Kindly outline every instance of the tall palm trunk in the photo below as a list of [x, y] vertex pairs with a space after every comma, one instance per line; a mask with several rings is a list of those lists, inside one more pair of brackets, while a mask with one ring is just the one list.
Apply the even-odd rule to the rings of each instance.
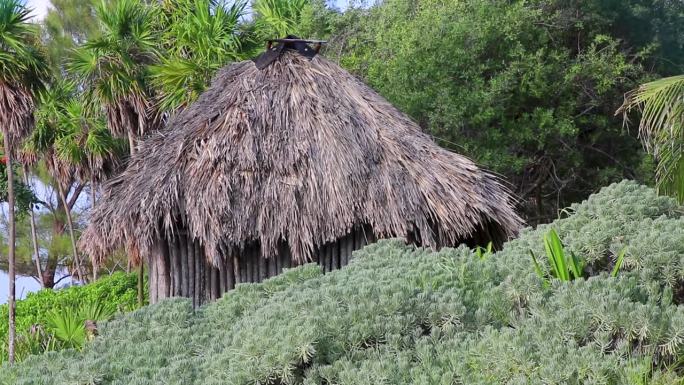
[[71, 214], [71, 211], [67, 202], [64, 190], [61, 185], [61, 183], [57, 180], [58, 191], [61, 200], [65, 210], [68, 228], [69, 230], [72, 248], [72, 252], [74, 257], [74, 262], [76, 265], [77, 276], [79, 281], [83, 282], [83, 272], [82, 274], [80, 259], [78, 253]]
[[[30, 219], [32, 242], [35, 259], [36, 269], [41, 287], [44, 288], [44, 279], [40, 259], [35, 221], [35, 215], [32, 204], [29, 212], [30, 214]], [[29, 171], [27, 166], [24, 166], [24, 174], [25, 184], [29, 187]]]
[[[91, 207], [94, 208], [96, 203], [96, 186], [94, 177], [91, 174]], [[98, 265], [96, 259], [93, 257], [91, 257], [91, 262], [93, 274], [93, 281], [97, 280], [98, 272]]]
[[[138, 306], [141, 307], [144, 305], [144, 260], [140, 255], [139, 262], [137, 283], [138, 297]], [[128, 135], [129, 147], [130, 155], [131, 159], [135, 153], [136, 149], [135, 145], [136, 145], [134, 136], [132, 132], [129, 132]]]
[[6, 168], [8, 183], [7, 189], [8, 195], [8, 249], [8, 255], [9, 293], [8, 297], [9, 315], [9, 324], [8, 339], [9, 355], [8, 359], [10, 364], [13, 364], [15, 359], [15, 336], [16, 332], [15, 317], [16, 301], [15, 274], [15, 237], [15, 220], [14, 215], [15, 207], [14, 186], [12, 166], [12, 157], [9, 131], [6, 126], [3, 129], [4, 143], [6, 159]]

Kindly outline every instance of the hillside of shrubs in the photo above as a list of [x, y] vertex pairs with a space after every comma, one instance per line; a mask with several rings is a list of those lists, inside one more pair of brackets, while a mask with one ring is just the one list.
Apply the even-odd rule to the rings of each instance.
[[[653, 190], [627, 181], [607, 187], [582, 203], [570, 207], [552, 224], [525, 230], [519, 238], [506, 244], [502, 251], [492, 254], [463, 247], [432, 252], [408, 246], [397, 240], [381, 241], [356, 253], [354, 261], [344, 269], [323, 275], [315, 265], [302, 266], [261, 284], [244, 284], [214, 303], [194, 311], [189, 300], [172, 299], [118, 317], [100, 326], [100, 335], [81, 350], [67, 350], [30, 357], [16, 366], [0, 368], [0, 383], [9, 384], [446, 384], [679, 384], [684, 376], [684, 309], [678, 305], [684, 302], [684, 214], [672, 199], [657, 196]], [[550, 272], [543, 237], [553, 228], [560, 235], [566, 252], [582, 260], [584, 276], [568, 282], [537, 272], [530, 254], [536, 253], [540, 272]], [[620, 254], [625, 255], [616, 276], [611, 275]]]

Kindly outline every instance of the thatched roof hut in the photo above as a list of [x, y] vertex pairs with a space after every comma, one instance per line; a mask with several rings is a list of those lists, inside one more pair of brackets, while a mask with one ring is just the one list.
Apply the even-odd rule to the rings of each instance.
[[378, 238], [401, 237], [427, 247], [453, 246], [463, 242], [473, 244], [500, 243], [515, 234], [522, 222], [514, 211], [510, 194], [495, 178], [464, 157], [441, 148], [411, 120], [366, 85], [335, 64], [318, 55], [310, 58], [312, 48], [302, 44], [280, 43], [257, 60], [237, 63], [220, 70], [207, 91], [193, 104], [172, 118], [166, 128], [145, 140], [125, 171], [104, 186], [104, 195], [82, 237], [81, 247], [93, 257], [102, 258], [120, 246], [133, 245], [149, 258], [153, 301], [168, 295], [194, 296], [197, 303], [218, 296], [237, 282], [258, 280], [274, 275], [283, 267], [318, 260], [327, 271], [345, 264], [352, 251]]

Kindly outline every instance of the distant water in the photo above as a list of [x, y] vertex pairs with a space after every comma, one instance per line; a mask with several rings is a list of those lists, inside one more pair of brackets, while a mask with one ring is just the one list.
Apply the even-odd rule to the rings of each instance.
[[[25, 299], [28, 293], [40, 291], [41, 287], [37, 280], [33, 277], [17, 274], [16, 279], [16, 295], [17, 299]], [[0, 305], [7, 303], [9, 291], [9, 278], [7, 272], [4, 270], [0, 269]], [[71, 277], [66, 277], [60, 280], [68, 272], [63, 268], [57, 268], [56, 278], [59, 282], [55, 288], [58, 289], [67, 287], [76, 283], [76, 281], [71, 279]]]
[[[17, 299], [21, 299], [25, 298], [28, 293], [33, 292], [40, 290], [40, 285], [34, 278], [30, 277], [21, 276], [17, 276], [16, 283], [16, 295]], [[7, 272], [0, 270], [0, 304], [4, 304], [8, 301], [9, 291], [9, 281]]]

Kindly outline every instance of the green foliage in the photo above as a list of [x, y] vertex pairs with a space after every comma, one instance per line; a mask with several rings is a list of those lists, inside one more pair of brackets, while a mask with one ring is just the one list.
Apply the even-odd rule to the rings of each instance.
[[332, 22], [335, 18], [336, 13], [325, 5], [325, 1], [315, 0], [255, 0], [253, 4], [255, 29], [254, 33], [259, 39], [281, 38], [291, 34], [305, 38], [322, 38], [330, 33]]
[[61, 309], [51, 311], [47, 316], [47, 327], [49, 332], [66, 348], [81, 348], [85, 342], [86, 338], [85, 324], [74, 308], [66, 307]]
[[[38, 330], [45, 332], [54, 332], [58, 326], [63, 328], [62, 333], [56, 335], [70, 341], [65, 345], [72, 346], [77, 339], [78, 329], [75, 325], [83, 324], [83, 320], [99, 320], [108, 318], [115, 311], [127, 312], [137, 308], [137, 277], [135, 273], [129, 274], [118, 272], [85, 286], [74, 286], [59, 290], [42, 290], [38, 292], [28, 294], [26, 299], [17, 301], [17, 330], [22, 339], [27, 340], [33, 339], [52, 344], [49, 348], [55, 348], [55, 343], [44, 337], [40, 338], [34, 336]], [[7, 325], [8, 310], [7, 305], [1, 305], [0, 310], [0, 338], [4, 347], [7, 342], [8, 323]], [[0, 349], [0, 362], [6, 360], [6, 354]]]
[[[102, 324], [99, 335], [80, 352], [70, 351], [30, 357], [17, 366], [0, 368], [0, 381], [11, 384], [95, 383], [99, 384], [188, 383], [217, 384], [423, 384], [562, 383], [573, 384], [680, 383], [678, 363], [684, 354], [684, 309], [678, 305], [684, 284], [684, 218], [678, 204], [630, 181], [608, 187], [568, 210], [572, 215], [535, 230], [529, 229], [488, 258], [480, 259], [465, 247], [434, 252], [409, 247], [396, 240], [379, 242], [356, 253], [351, 265], [324, 276], [316, 265], [304, 265], [260, 284], [243, 284], [216, 302], [194, 311], [188, 299], [171, 299]], [[529, 260], [528, 250], [543, 252], [542, 236], [555, 228], [568, 250], [585, 255], [587, 279], [542, 285]], [[614, 252], [627, 248], [620, 277], [610, 277]]]
[[684, 119], [684, 75], [680, 75], [661, 79], [644, 84], [627, 95], [625, 102], [618, 112], [623, 111], [627, 113], [634, 108], [641, 109], [641, 114], [639, 128], [642, 138], [649, 152], [653, 154], [657, 161], [656, 168], [656, 179], [658, 187], [662, 192], [676, 197], [680, 203], [684, 203], [684, 129], [682, 123]]
[[488, 168], [506, 176], [523, 200], [525, 210], [533, 223], [554, 219], [559, 208], [583, 199], [596, 189], [627, 177], [648, 179], [652, 169], [642, 168], [644, 155], [635, 132], [624, 129], [620, 117], [613, 116], [625, 93], [643, 81], [668, 72], [678, 73], [684, 56], [684, 5], [680, 2], [640, 0], [536, 1], [446, 0], [394, 0], [379, 2], [376, 6], [348, 11], [337, 20], [326, 54], [363, 79], [401, 110], [407, 113], [444, 146], [469, 156]]
[[161, 93], [161, 108], [168, 112], [191, 103], [204, 91], [216, 71], [230, 62], [246, 58], [243, 49], [243, 41], [245, 37], [241, 32], [241, 20], [245, 15], [246, 2], [239, 0], [229, 6], [225, 3], [208, 0], [177, 0], [165, 4], [161, 35], [166, 47], [166, 53], [159, 64], [150, 68], [154, 84]]
[[492, 255], [493, 249], [493, 243], [490, 241], [485, 248], [478, 246], [474, 249], [474, 251], [476, 255], [479, 259], [484, 259]]
[[29, 89], [39, 88], [41, 78], [45, 75], [47, 67], [39, 47], [38, 39], [39, 35], [36, 25], [30, 22], [30, 17], [31, 10], [24, 5], [22, 1], [16, 0], [1, 0], [0, 5], [0, 48], [0, 78], [4, 83], [19, 84]]
[[[15, 168], [14, 175], [15, 212], [20, 216], [25, 215], [38, 200], [31, 189], [19, 179]], [[0, 202], [7, 202], [8, 197], [7, 194], [7, 166], [0, 160]]]
[[50, 335], [48, 338], [54, 337], [59, 343], [59, 348], [70, 348], [81, 349], [84, 345], [88, 337], [86, 326], [86, 321], [102, 321], [107, 320], [115, 314], [115, 309], [111, 303], [105, 303], [98, 300], [93, 302], [86, 302], [77, 307], [64, 307], [52, 310], [47, 316], [47, 321], [46, 325]]
[[533, 251], [530, 251], [536, 273], [543, 279], [547, 279], [548, 276], [553, 277], [561, 281], [568, 281], [584, 277], [584, 262], [576, 256], [574, 252], [566, 253], [561, 240], [556, 231], [552, 228], [548, 233], [544, 234], [543, 241], [545, 249], [545, 253], [551, 269], [549, 274], [544, 274]]

